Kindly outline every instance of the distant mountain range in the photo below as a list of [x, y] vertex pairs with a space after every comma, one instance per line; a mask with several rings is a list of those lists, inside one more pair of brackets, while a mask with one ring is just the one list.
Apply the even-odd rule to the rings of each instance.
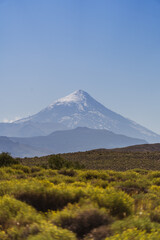
[[14, 157], [25, 157], [40, 156], [50, 154], [50, 152], [48, 151], [42, 150], [26, 144], [18, 143], [20, 142], [15, 142], [10, 139], [7, 137], [0, 137], [0, 152], [8, 152]]
[[159, 135], [136, 123], [110, 110], [98, 102], [93, 98], [86, 92], [82, 90], [79, 90], [65, 97], [58, 100], [38, 113], [32, 116], [16, 121], [12, 123], [0, 123], [0, 136], [17, 137], [23, 137], [44, 136], [50, 134], [55, 131], [60, 130], [66, 130], [73, 129], [77, 127], [86, 127], [94, 129], [105, 129], [113, 132], [117, 134], [122, 134], [134, 138], [144, 139], [146, 141], [150, 143], [160, 142], [160, 135]]
[[[43, 136], [27, 138], [10, 138], [10, 140], [16, 144], [19, 144], [19, 149], [22, 148], [21, 155], [18, 151], [18, 156], [24, 157], [26, 153], [23, 153], [24, 146], [30, 146], [31, 150], [30, 156], [36, 156], [32, 153], [38, 152], [36, 154], [37, 156], [49, 154], [74, 152], [81, 151], [85, 151], [100, 148], [108, 148], [108, 149], [112, 148], [128, 146], [138, 144], [142, 144], [146, 143], [146, 141], [138, 139], [127, 137], [123, 135], [119, 135], [106, 130], [91, 129], [84, 127], [78, 127], [78, 128], [71, 130], [57, 131], [47, 136]], [[38, 151], [41, 150], [41, 153]], [[33, 148], [34, 150], [35, 152], [33, 152]]]
[[31, 157], [38, 156], [38, 157], [46, 155], [59, 153], [82, 152], [95, 149], [99, 150], [99, 151], [103, 149], [103, 152], [111, 152], [111, 150], [115, 152], [160, 152], [160, 143], [154, 144], [148, 144], [143, 140], [127, 137], [123, 135], [118, 135], [106, 130], [99, 130], [79, 127], [73, 130], [57, 131], [47, 136], [43, 136], [27, 138], [16, 138], [0, 137], [0, 152], [7, 152], [11, 153], [15, 157]]

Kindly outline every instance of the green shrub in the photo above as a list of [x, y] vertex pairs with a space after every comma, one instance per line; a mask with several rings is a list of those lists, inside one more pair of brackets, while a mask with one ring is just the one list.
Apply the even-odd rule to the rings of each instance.
[[82, 197], [86, 196], [86, 192], [85, 189], [79, 188], [77, 188], [63, 184], [55, 186], [55, 185], [47, 181], [43, 181], [38, 180], [34, 181], [26, 181], [24, 183], [20, 183], [18, 188], [18, 183], [15, 190], [13, 185], [13, 191], [12, 189], [14, 195], [17, 199], [25, 202], [37, 209], [37, 210], [45, 212], [49, 210], [54, 210], [61, 209], [69, 203], [71, 203], [78, 202]]
[[108, 180], [109, 178], [109, 176], [106, 172], [102, 171], [92, 170], [89, 170], [82, 172], [80, 175], [81, 178], [87, 180], [97, 179]]
[[4, 231], [0, 231], [0, 239], [3, 240], [8, 240], [8, 236], [7, 235]]
[[71, 239], [75, 240], [76, 239], [73, 233], [70, 232], [66, 230], [60, 229], [46, 221], [45, 220], [43, 216], [36, 212], [36, 210], [24, 203], [15, 199], [9, 196], [5, 196], [0, 198], [0, 220], [1, 230], [5, 230], [0, 232], [0, 239], [2, 240], [6, 239], [9, 240], [16, 239], [14, 240], [31, 239], [48, 239], [55, 239], [59, 240], [63, 239], [66, 240]]
[[5, 195], [7, 196], [1, 197], [0, 198], [0, 222], [1, 230], [3, 230], [3, 232], [4, 237], [1, 236], [2, 232], [0, 232], [0, 239], [14, 239], [19, 240], [26, 239], [28, 235], [36, 233], [35, 232], [35, 226], [37, 226], [36, 229], [37, 234], [41, 230], [39, 230], [41, 222], [44, 221], [42, 216], [36, 212], [36, 210], [26, 204], [21, 202], [17, 200], [12, 197]]
[[160, 226], [159, 224], [151, 222], [150, 218], [147, 216], [131, 216], [127, 218], [126, 219], [114, 222], [112, 226], [112, 231], [116, 233], [119, 233], [127, 230], [128, 229], [132, 229], [136, 228], [137, 230], [141, 230], [147, 232], [147, 233], [151, 233], [154, 230], [158, 230]]
[[153, 210], [151, 211], [150, 216], [151, 221], [157, 222], [160, 223], [160, 206], [157, 207]]
[[108, 187], [109, 184], [108, 181], [100, 179], [94, 179], [92, 180], [91, 180], [90, 184], [94, 186], [98, 186], [98, 187], [102, 188], [106, 189], [104, 188]]
[[[116, 172], [108, 170], [76, 170], [72, 167], [63, 167], [59, 169], [44, 169], [40, 167], [29, 167], [19, 164], [10, 166], [5, 166], [0, 168], [0, 240], [62, 240], [73, 240], [77, 239], [92, 240], [123, 240], [140, 240], [155, 240], [160, 239], [160, 191], [159, 180], [160, 172], [143, 171], [135, 170], [123, 172]], [[27, 159], [30, 165], [31, 159]], [[47, 160], [42, 158], [42, 162]]]
[[152, 210], [156, 208], [156, 207], [160, 205], [160, 186], [154, 185], [152, 185], [149, 189], [147, 194], [145, 195], [144, 200], [144, 202], [145, 200], [147, 204], [148, 203], [150, 202], [150, 205], [147, 207], [151, 210]]
[[30, 167], [19, 164], [18, 165], [14, 165], [13, 164], [12, 169], [21, 170], [25, 173], [30, 173], [31, 171]]
[[149, 172], [149, 170], [136, 168], [131, 171], [133, 171], [138, 173], [142, 175], [147, 175]]
[[6, 166], [10, 166], [14, 164], [19, 164], [19, 161], [13, 158], [9, 153], [3, 152], [0, 154], [0, 167]]
[[52, 221], [57, 225], [63, 228], [66, 228], [76, 233], [77, 237], [82, 237], [88, 233], [93, 229], [103, 225], [107, 225], [111, 223], [112, 219], [106, 211], [105, 209], [100, 209], [89, 203], [85, 203], [85, 205], [77, 205], [79, 204], [74, 205], [70, 205], [63, 210], [59, 212], [51, 214]]
[[58, 173], [63, 175], [72, 177], [77, 175], [77, 172], [73, 169], [62, 169], [58, 171]]
[[7, 174], [4, 168], [1, 168], [0, 171], [0, 180], [9, 179], [10, 178], [10, 174], [8, 172]]
[[72, 168], [79, 169], [83, 168], [83, 165], [79, 164], [79, 162], [75, 161], [70, 161], [63, 158], [59, 155], [53, 155], [49, 157], [48, 162], [49, 168], [54, 169], [61, 170], [59, 169], [66, 168]]
[[111, 236], [112, 234], [112, 230], [111, 232], [110, 226], [102, 225], [104, 226], [97, 227], [99, 228], [94, 228], [91, 232], [84, 237], [84, 240], [103, 240], [107, 237]]
[[144, 231], [137, 230], [136, 228], [132, 229], [128, 229], [122, 233], [114, 235], [115, 236], [108, 237], [104, 240], [156, 240], [160, 239], [160, 232], [158, 231], [154, 231], [151, 233], [147, 233]]
[[154, 185], [160, 186], [160, 177], [156, 177], [158, 178], [154, 178], [152, 182]]
[[43, 169], [41, 167], [37, 166], [32, 166], [34, 167], [31, 167], [30, 171], [31, 169], [31, 173], [39, 172]]
[[62, 229], [55, 226], [51, 224], [47, 223], [48, 224], [44, 224], [41, 228], [41, 229], [40, 233], [36, 234], [37, 235], [30, 236], [26, 239], [28, 240], [76, 240], [76, 238], [75, 234], [65, 229]]
[[109, 209], [111, 215], [113, 216], [117, 216], [120, 218], [122, 218], [130, 215], [133, 211], [133, 199], [127, 194], [121, 191], [117, 191], [112, 188], [107, 188], [107, 189], [102, 191], [102, 190], [97, 188], [97, 191], [95, 188], [91, 195], [91, 199], [92, 199], [97, 202], [100, 207], [104, 207], [108, 209]]
[[93, 229], [97, 227], [102, 225], [106, 225], [110, 223], [111, 219], [108, 215], [101, 212], [97, 209], [90, 209], [86, 210], [83, 210], [85, 211], [81, 212], [74, 218], [71, 226], [70, 229], [76, 233], [78, 237], [81, 237], [88, 233]]
[[147, 181], [149, 180], [143, 179], [139, 179], [137, 180], [131, 179], [128, 180], [124, 182], [121, 182], [117, 187], [129, 194], [137, 193], [138, 195], [141, 192], [147, 193], [148, 189], [148, 186], [151, 184]]
[[160, 178], [160, 171], [154, 171], [150, 173], [149, 176], [150, 179], [159, 178]]

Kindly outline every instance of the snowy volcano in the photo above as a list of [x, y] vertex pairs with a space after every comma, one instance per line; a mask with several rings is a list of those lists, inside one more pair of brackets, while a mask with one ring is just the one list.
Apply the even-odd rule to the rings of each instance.
[[54, 131], [61, 130], [73, 129], [79, 127], [87, 127], [93, 129], [105, 129], [113, 132], [117, 134], [122, 134], [130, 137], [143, 139], [151, 143], [156, 142], [160, 142], [160, 137], [159, 135], [132, 121], [110, 110], [98, 102], [93, 98], [86, 92], [82, 90], [78, 90], [67, 96], [63, 98], [59, 99], [38, 113], [27, 118], [22, 119], [17, 121], [13, 123], [0, 123], [0, 135], [12, 137], [22, 137], [41, 136], [50, 134]]
[[[78, 90], [67, 96], [63, 98], [59, 99], [49, 106], [38, 113], [28, 118], [23, 119], [15, 122], [15, 124], [20, 124], [24, 125], [29, 124], [33, 126], [37, 123], [37, 128], [41, 127], [41, 132], [44, 132], [44, 135], [52, 132], [56, 130], [72, 129], [78, 127], [86, 127], [94, 129], [106, 129], [115, 133], [124, 135], [136, 138], [144, 139], [149, 142], [160, 142], [160, 136], [155, 133], [132, 121], [110, 110], [98, 102], [93, 98], [86, 92], [82, 90]], [[49, 126], [47, 129], [47, 125]], [[39, 135], [43, 135], [42, 133]]]

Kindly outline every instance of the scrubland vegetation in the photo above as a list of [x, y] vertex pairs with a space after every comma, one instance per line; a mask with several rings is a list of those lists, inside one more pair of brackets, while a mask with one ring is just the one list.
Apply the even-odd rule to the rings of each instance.
[[[132, 151], [127, 151], [127, 148], [124, 148], [124, 149], [117, 151], [101, 149], [102, 150], [95, 150], [83, 152], [79, 152], [63, 154], [60, 154], [61, 157], [73, 162], [77, 162], [82, 165], [83, 165], [85, 169], [107, 169], [118, 171], [125, 171], [130, 169], [139, 168], [151, 170], [160, 170], [160, 151], [158, 152], [154, 151], [154, 152], [147, 151], [143, 152]], [[48, 165], [48, 160], [51, 156], [45, 156], [43, 157], [27, 158], [21, 159], [21, 163], [28, 166], [43, 165]]]
[[48, 165], [43, 163], [41, 166], [26, 166], [21, 164], [21, 160], [16, 160], [4, 153], [0, 155], [1, 166], [0, 171], [0, 239], [5, 240], [21, 240], [25, 239], [30, 240], [81, 240], [119, 240], [123, 239], [136, 240], [140, 239], [151, 240], [155, 240], [160, 239], [160, 171], [155, 171], [143, 169], [133, 169], [122, 172], [110, 170], [92, 170], [85, 169], [83, 165], [64, 159], [60, 156], [50, 156], [48, 159]]

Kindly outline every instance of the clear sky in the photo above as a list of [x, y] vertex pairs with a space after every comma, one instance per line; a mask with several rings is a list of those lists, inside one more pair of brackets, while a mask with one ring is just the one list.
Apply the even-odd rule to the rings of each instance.
[[160, 134], [160, 0], [28, 0], [24, 1], [20, 0], [0, 0], [0, 87], [1, 91], [0, 96], [0, 121], [12, 120], [21, 117], [27, 116], [37, 112], [53, 102], [58, 98], [62, 97], [76, 90], [81, 89], [85, 90], [92, 96], [110, 109], [145, 126]]

